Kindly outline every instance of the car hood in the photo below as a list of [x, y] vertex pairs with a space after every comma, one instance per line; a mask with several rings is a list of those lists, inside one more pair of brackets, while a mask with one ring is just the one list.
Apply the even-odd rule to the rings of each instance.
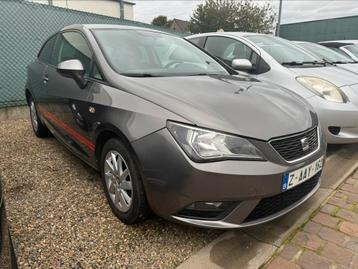
[[131, 92], [163, 107], [179, 115], [195, 125], [249, 137], [265, 140], [276, 137], [303, 131], [313, 126], [316, 122], [316, 117], [311, 108], [304, 99], [282, 88], [247, 77], [221, 76], [209, 76], [169, 77], [127, 78], [127, 87]]
[[348, 71], [352, 72], [356, 74], [358, 74], [358, 63], [349, 63], [345, 64], [337, 64], [337, 66]]
[[297, 74], [299, 76], [313, 76], [325, 79], [325, 80], [329, 81], [339, 87], [351, 85], [358, 84], [358, 75], [353, 73], [334, 66], [325, 66], [327, 67], [297, 68], [290, 68], [290, 70]]

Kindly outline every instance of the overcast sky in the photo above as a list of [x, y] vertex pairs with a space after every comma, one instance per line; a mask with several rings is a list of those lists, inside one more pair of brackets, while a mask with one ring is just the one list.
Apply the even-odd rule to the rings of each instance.
[[[349, 1], [343, 0], [327, 0], [323, 1], [315, 0], [303, 0], [299, 1], [291, 0], [283, 0], [282, 19], [282, 23], [288, 23], [302, 21], [314, 20], [326, 18], [339, 17], [354, 15], [358, 15], [358, 0], [353, 0]], [[189, 20], [193, 10], [195, 9], [197, 5], [203, 2], [202, 0], [187, 0], [183, 1], [167, 0], [131, 0], [135, 2], [134, 11], [135, 20], [150, 23], [153, 18], [159, 15], [165, 15], [171, 18], [177, 18], [185, 20]], [[265, 0], [255, 2], [261, 3], [268, 2], [272, 4], [275, 10], [277, 10], [279, 1], [277, 0]]]

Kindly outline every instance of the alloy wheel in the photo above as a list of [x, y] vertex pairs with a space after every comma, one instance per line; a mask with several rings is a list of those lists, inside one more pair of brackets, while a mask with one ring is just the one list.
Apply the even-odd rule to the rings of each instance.
[[33, 127], [35, 130], [36, 132], [38, 129], [38, 120], [37, 113], [35, 105], [36, 104], [32, 101], [31, 100], [30, 106], [31, 120]]
[[133, 196], [133, 192], [132, 181], [129, 169], [122, 155], [113, 149], [106, 154], [104, 168], [104, 175], [107, 189], [110, 197], [117, 209], [124, 213], [130, 209], [132, 202]]

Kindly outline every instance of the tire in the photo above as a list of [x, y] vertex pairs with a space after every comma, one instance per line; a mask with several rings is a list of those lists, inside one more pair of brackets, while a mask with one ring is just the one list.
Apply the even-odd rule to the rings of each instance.
[[124, 223], [130, 225], [143, 221], [148, 217], [150, 210], [146, 198], [138, 163], [128, 146], [115, 137], [106, 142], [102, 150], [100, 162], [102, 183], [103, 185], [106, 197], [114, 215]]
[[17, 260], [13, 244], [10, 234], [10, 233], [9, 231], [10, 247], [10, 253], [11, 263], [11, 267], [9, 268], [14, 269], [18, 269]]
[[47, 127], [42, 123], [40, 118], [39, 118], [38, 114], [34, 100], [30, 97], [29, 100], [30, 117], [33, 130], [36, 136], [40, 138], [47, 137], [49, 137], [51, 134]]

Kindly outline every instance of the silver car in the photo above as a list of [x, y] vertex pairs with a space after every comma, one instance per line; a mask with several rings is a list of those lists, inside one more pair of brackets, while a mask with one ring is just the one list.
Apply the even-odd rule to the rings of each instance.
[[329, 48], [330, 48], [344, 55], [348, 56], [355, 61], [358, 61], [358, 40], [338, 40], [334, 41], [323, 41], [318, 43]]
[[196, 45], [203, 48], [234, 68], [248, 73], [262, 80], [267, 80], [294, 91], [306, 99], [315, 109], [319, 117], [322, 128], [327, 138], [328, 143], [335, 144], [358, 142], [358, 76], [351, 72], [327, 64], [318, 58], [301, 49], [289, 41], [275, 36], [254, 33], [234, 32], [219, 32], [194, 35], [186, 38]]
[[326, 47], [315, 43], [302, 41], [295, 41], [294, 43], [308, 52], [328, 63], [334, 65], [338, 67], [355, 73], [358, 74], [358, 62], [356, 62], [347, 56], [344, 55], [330, 49]]

